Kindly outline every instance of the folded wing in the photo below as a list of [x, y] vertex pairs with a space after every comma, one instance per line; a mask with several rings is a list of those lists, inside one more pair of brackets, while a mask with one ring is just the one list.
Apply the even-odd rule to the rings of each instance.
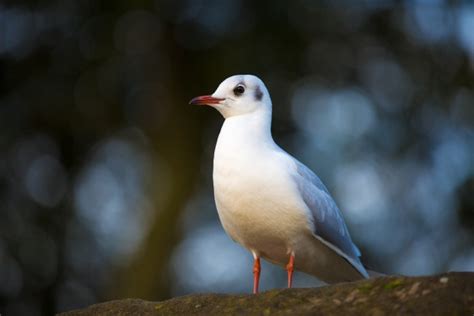
[[311, 212], [315, 237], [319, 239], [329, 247], [345, 258], [349, 262], [365, 277], [369, 277], [359, 258], [361, 254], [357, 246], [353, 243], [341, 213], [335, 202], [330, 195], [327, 189], [318, 177], [307, 167], [295, 159], [296, 171], [294, 177], [301, 195], [305, 203]]

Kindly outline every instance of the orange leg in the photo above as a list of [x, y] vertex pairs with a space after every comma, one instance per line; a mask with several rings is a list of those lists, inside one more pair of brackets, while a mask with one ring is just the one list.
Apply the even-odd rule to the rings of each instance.
[[288, 288], [291, 288], [292, 286], [292, 279], [294, 268], [294, 260], [295, 258], [293, 254], [290, 257], [289, 262], [286, 267], [288, 274]]
[[254, 278], [254, 282], [253, 293], [256, 294], [258, 293], [259, 283], [260, 273], [261, 269], [260, 262], [260, 258], [255, 256], [253, 270]]

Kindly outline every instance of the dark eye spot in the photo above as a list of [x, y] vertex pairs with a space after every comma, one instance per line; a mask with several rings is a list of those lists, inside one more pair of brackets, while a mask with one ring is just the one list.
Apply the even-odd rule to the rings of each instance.
[[263, 93], [260, 88], [258, 85], [255, 91], [255, 98], [257, 101], [261, 101], [262, 97], [263, 97]]
[[240, 96], [241, 95], [245, 92], [245, 88], [244, 86], [239, 84], [239, 85], [236, 86], [233, 91], [236, 96]]

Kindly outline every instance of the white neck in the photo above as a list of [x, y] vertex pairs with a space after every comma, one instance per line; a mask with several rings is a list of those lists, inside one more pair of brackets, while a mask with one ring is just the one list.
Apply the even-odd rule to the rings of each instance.
[[259, 142], [274, 143], [271, 133], [271, 111], [265, 110], [267, 111], [261, 110], [262, 111], [257, 111], [246, 114], [229, 117], [224, 122], [219, 138], [225, 134], [226, 138], [232, 138], [227, 141], [230, 141], [233, 137], [235, 142], [244, 141], [244, 142], [253, 143], [253, 140], [258, 140]]

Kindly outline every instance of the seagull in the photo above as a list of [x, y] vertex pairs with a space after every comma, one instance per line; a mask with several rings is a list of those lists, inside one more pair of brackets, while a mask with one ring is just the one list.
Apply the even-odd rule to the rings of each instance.
[[226, 233], [235, 241], [251, 252], [254, 258], [253, 273], [253, 293], [258, 293], [261, 268], [260, 258], [286, 268], [288, 276], [288, 289], [292, 286], [293, 270], [298, 270], [314, 276], [328, 284], [364, 279], [370, 277], [360, 260], [361, 253], [352, 240], [342, 215], [334, 200], [325, 186], [316, 174], [277, 145], [273, 139], [271, 132], [272, 102], [268, 91], [262, 80], [253, 75], [235, 75], [224, 80], [212, 95], [198, 96], [189, 102], [194, 105], [207, 105], [216, 109], [225, 119], [218, 138], [214, 154], [213, 174], [214, 196], [219, 218]]

